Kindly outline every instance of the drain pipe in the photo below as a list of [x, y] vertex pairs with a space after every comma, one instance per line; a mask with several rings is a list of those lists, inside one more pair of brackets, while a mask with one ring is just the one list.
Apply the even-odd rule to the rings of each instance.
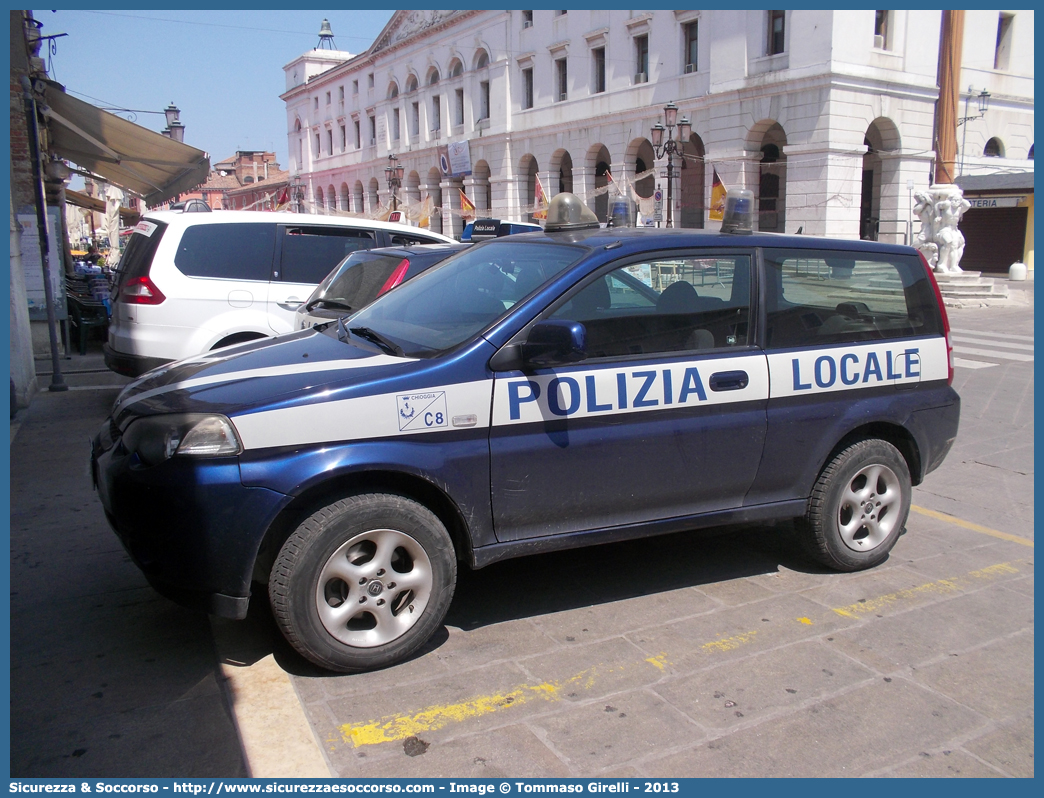
[[54, 294], [52, 289], [45, 198], [41, 157], [39, 146], [39, 130], [36, 103], [29, 78], [23, 74], [21, 82], [28, 126], [30, 153], [33, 169], [37, 219], [41, 252], [45, 299], [52, 364], [52, 380], [47, 389], [52, 392], [67, 391], [69, 386], [65, 383], [61, 372], [58, 345]]

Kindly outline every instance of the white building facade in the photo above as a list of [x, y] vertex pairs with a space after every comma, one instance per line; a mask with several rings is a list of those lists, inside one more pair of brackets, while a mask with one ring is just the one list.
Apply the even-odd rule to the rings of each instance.
[[[692, 122], [692, 134], [673, 158], [673, 216], [676, 227], [717, 227], [707, 216], [714, 173], [727, 187], [752, 189], [757, 201], [757, 226], [761, 230], [904, 242], [910, 231], [909, 195], [931, 183], [941, 11], [587, 10], [482, 11], [397, 11], [378, 39], [361, 55], [314, 49], [285, 66], [290, 173], [303, 183], [307, 208], [319, 212], [368, 213], [391, 202], [386, 170], [392, 154], [405, 169], [398, 200], [415, 205], [427, 194], [443, 212], [431, 226], [453, 236], [461, 231], [459, 188], [477, 204], [479, 215], [528, 220], [535, 203], [537, 177], [549, 195], [568, 189], [585, 200], [603, 221], [609, 212], [608, 173], [617, 185], [633, 184], [642, 198], [666, 187], [667, 157], [656, 158], [650, 134], [670, 101]], [[1033, 169], [1033, 16], [1031, 12], [966, 11], [960, 110], [985, 87], [991, 94], [989, 112], [958, 130], [963, 174]], [[440, 167], [439, 146], [468, 142], [471, 175], [458, 176]]]

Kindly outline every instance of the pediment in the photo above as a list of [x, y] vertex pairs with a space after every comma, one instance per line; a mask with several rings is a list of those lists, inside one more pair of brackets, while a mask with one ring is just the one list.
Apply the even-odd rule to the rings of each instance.
[[396, 12], [374, 43], [370, 52], [375, 53], [437, 28], [456, 17], [474, 13], [469, 11], [449, 10], [403, 10]]

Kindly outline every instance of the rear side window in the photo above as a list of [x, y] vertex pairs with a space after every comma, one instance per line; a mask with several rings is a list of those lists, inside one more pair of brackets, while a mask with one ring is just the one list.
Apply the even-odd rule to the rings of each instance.
[[274, 250], [275, 224], [249, 224], [231, 223], [221, 224], [194, 225], [187, 228], [182, 235], [175, 258], [175, 266], [185, 275], [196, 277], [268, 281], [271, 275]]
[[437, 239], [421, 235], [395, 233], [387, 232], [390, 244], [390, 246], [407, 246], [421, 244], [426, 244], [443, 243], [441, 239]]
[[836, 251], [786, 250], [766, 250], [766, 345], [775, 349], [942, 334], [940, 315], [929, 277], [919, 259], [914, 256], [890, 255]]
[[140, 226], [145, 232], [136, 232], [132, 234], [118, 265], [118, 285], [122, 286], [128, 280], [148, 275], [157, 248], [167, 227], [165, 223], [149, 222]]
[[377, 246], [375, 231], [345, 228], [303, 227], [287, 227], [283, 241], [279, 278], [285, 282], [318, 284], [347, 256], [356, 251], [372, 249]]

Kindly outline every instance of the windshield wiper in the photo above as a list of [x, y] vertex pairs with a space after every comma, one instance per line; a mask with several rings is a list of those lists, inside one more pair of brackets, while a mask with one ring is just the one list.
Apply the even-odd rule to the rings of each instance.
[[337, 320], [337, 330], [338, 340], [343, 343], [347, 343], [349, 338], [348, 330], [345, 325], [346, 316], [340, 316]]
[[401, 357], [405, 357], [405, 352], [401, 347], [370, 328], [369, 327], [350, 327], [350, 331], [358, 336], [375, 344], [388, 353]]
[[336, 299], [322, 298], [318, 298], [308, 303], [305, 307], [305, 311], [310, 311], [320, 305], [327, 307], [352, 312], [354, 309], [349, 305]]

